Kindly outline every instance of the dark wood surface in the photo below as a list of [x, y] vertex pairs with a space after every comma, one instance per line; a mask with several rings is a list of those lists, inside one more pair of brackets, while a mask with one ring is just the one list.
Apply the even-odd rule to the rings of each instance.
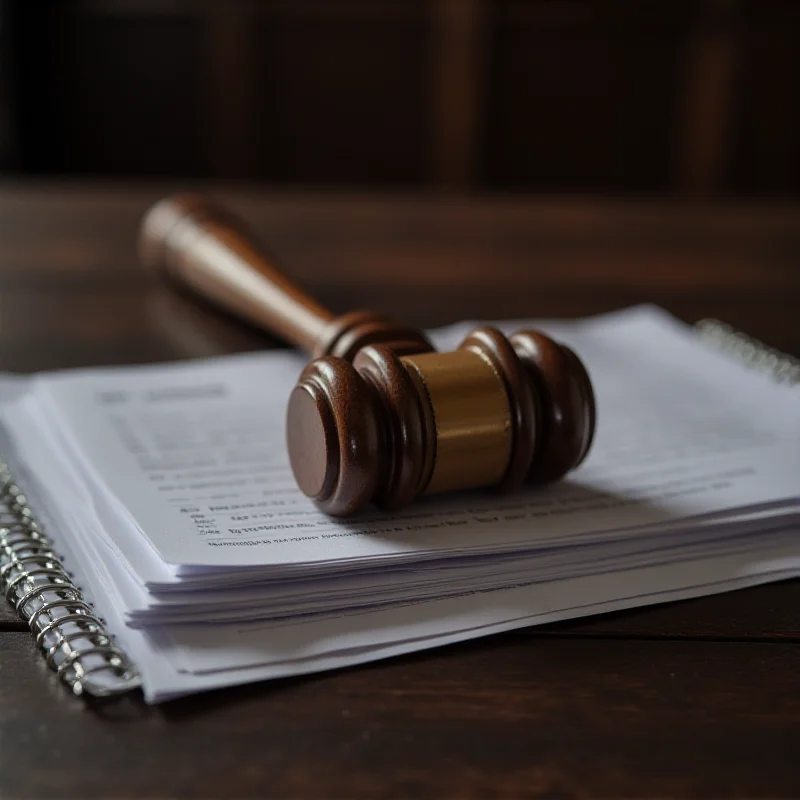
[[[798, 796], [800, 786], [800, 582], [787, 582], [740, 592], [539, 628], [342, 672], [217, 692], [149, 709], [134, 697], [110, 705], [90, 706], [69, 696], [45, 666], [11, 614], [0, 605], [0, 797], [419, 796]], [[718, 316], [783, 349], [800, 353], [800, 209], [785, 207], [711, 207], [618, 203], [268, 195], [242, 190], [218, 193], [268, 239], [296, 277], [336, 312], [361, 305], [396, 314], [412, 324], [433, 325], [468, 317], [580, 315], [645, 301], [656, 301], [687, 321]], [[19, 371], [182, 358], [253, 349], [277, 343], [221, 314], [169, 294], [138, 268], [133, 247], [138, 219], [151, 202], [176, 187], [6, 186], [0, 190], [0, 368]]]
[[36, 174], [248, 178], [284, 184], [471, 187], [525, 190], [605, 192], [681, 192], [691, 195], [797, 195], [800, 190], [800, 19], [796, 0], [473, 0], [293, 0], [124, 0], [0, 0], [2, 26], [0, 114], [5, 113], [0, 160]]

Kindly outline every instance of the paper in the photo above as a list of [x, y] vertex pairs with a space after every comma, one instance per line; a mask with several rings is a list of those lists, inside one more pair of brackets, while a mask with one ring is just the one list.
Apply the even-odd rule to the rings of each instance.
[[[580, 322], [544, 326], [579, 352], [591, 372], [598, 399], [598, 435], [588, 462], [561, 484], [502, 497], [479, 492], [417, 503], [401, 515], [372, 511], [357, 521], [345, 522], [322, 516], [296, 489], [286, 461], [283, 429], [286, 398], [304, 361], [289, 353], [268, 353], [170, 365], [44, 374], [32, 379], [0, 379], [0, 421], [9, 440], [7, 457], [26, 478], [26, 488], [78, 581], [143, 674], [147, 699], [154, 702], [197, 690], [348, 665], [528, 625], [745, 586], [800, 575], [800, 396], [702, 347], [684, 328], [656, 309], [641, 308]], [[441, 347], [455, 344], [468, 324], [435, 334]]]
[[303, 363], [297, 356], [277, 353], [162, 367], [64, 373], [41, 378], [38, 388], [52, 415], [60, 414], [76, 449], [113, 494], [127, 507], [162, 558], [170, 564], [211, 566], [259, 564], [286, 565], [418, 554], [420, 548], [439, 552], [483, 546], [489, 535], [496, 550], [582, 533], [590, 525], [595, 531], [639, 526], [784, 498], [798, 490], [794, 478], [800, 469], [800, 419], [788, 404], [768, 415], [753, 410], [775, 402], [776, 391], [765, 381], [743, 383], [741, 392], [719, 392], [720, 380], [741, 382], [741, 371], [694, 346], [689, 363], [681, 337], [658, 338], [659, 326], [648, 314], [635, 313], [583, 326], [563, 336], [585, 359], [596, 386], [598, 413], [597, 441], [585, 465], [552, 491], [531, 490], [499, 501], [480, 493], [443, 501], [419, 503], [407, 512], [391, 515], [373, 513], [344, 524], [320, 514], [295, 486], [284, 447], [285, 404]]

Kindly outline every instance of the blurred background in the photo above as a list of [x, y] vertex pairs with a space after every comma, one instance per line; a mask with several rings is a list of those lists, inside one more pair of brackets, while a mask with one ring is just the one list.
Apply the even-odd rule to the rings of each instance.
[[794, 0], [177, 0], [0, 0], [0, 169], [5, 175], [249, 180], [271, 185], [495, 192], [627, 194], [694, 198], [797, 198], [800, 188], [800, 3]]

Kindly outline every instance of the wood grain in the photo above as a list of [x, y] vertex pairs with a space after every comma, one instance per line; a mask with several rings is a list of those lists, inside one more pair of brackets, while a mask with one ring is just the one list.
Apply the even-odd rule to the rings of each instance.
[[538, 2], [515, 0], [271, 0], [84, 0], [80, 2], [35, 4], [5, 0], [2, 85], [14, 115], [5, 127], [16, 140], [14, 165], [42, 174], [211, 176], [288, 183], [400, 186], [465, 185], [534, 191], [673, 192], [684, 188], [797, 196], [800, 183], [799, 50], [796, 45], [800, 29], [795, 0], [702, 0], [550, 0]]
[[[800, 300], [800, 209], [789, 206], [722, 206], [575, 201], [477, 200], [367, 196], [271, 195], [217, 190], [212, 195], [227, 203], [267, 239], [295, 278], [335, 312], [363, 306], [394, 314], [411, 325], [432, 326], [466, 318], [576, 316], [615, 309], [626, 304], [654, 301], [690, 323], [704, 316], [719, 317], [784, 350], [800, 353], [800, 327], [795, 323]], [[257, 348], [272, 343], [264, 337], [196, 306], [162, 298], [158, 286], [143, 279], [133, 246], [140, 217], [155, 200], [186, 186], [166, 185], [154, 188], [7, 188], [0, 191], [0, 288], [3, 293], [3, 331], [0, 360], [5, 369], [27, 370], [95, 364], [136, 362]]]
[[[293, 796], [791, 796], [799, 794], [800, 675], [799, 581], [555, 625], [339, 673], [213, 693], [151, 709], [134, 699], [95, 708], [69, 696], [48, 671], [16, 619], [0, 608], [0, 795], [12, 797]], [[269, 195], [246, 190], [214, 192], [264, 235], [301, 284], [337, 311], [365, 305], [426, 327], [469, 317], [577, 316], [646, 301], [657, 302], [689, 322], [708, 316], [721, 318], [778, 347], [800, 354], [800, 208], [784, 206], [730, 206], [367, 196]], [[24, 371], [98, 364], [143, 362], [214, 355], [281, 344], [207, 307], [165, 291], [140, 271], [133, 246], [140, 216], [156, 199], [186, 186], [6, 186], [0, 187], [0, 368]]]
[[[91, 709], [71, 699], [39, 660], [22, 634], [6, 634], [0, 679], [4, 734], [0, 762], [4, 797], [154, 796], [317, 797], [470, 797], [593, 796], [646, 797], [795, 796], [800, 789], [796, 757], [800, 743], [800, 650], [789, 645], [620, 641], [528, 640], [506, 637], [313, 678], [235, 689], [149, 709], [133, 699]], [[45, 769], [35, 753], [46, 754]]]

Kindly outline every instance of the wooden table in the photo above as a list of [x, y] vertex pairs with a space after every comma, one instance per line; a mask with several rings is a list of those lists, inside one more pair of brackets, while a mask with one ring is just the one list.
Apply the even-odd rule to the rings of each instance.
[[[800, 794], [800, 582], [788, 582], [731, 594], [538, 628], [336, 673], [217, 692], [151, 708], [134, 697], [107, 705], [90, 706], [68, 695], [35, 651], [30, 637], [8, 611], [0, 610], [0, 797], [427, 796], [787, 796]], [[419, 325], [434, 325], [465, 317], [576, 316], [654, 300], [689, 322], [708, 315], [722, 318], [783, 349], [800, 353], [800, 209], [783, 207], [690, 207], [664, 204], [270, 195], [243, 190], [219, 193], [267, 237], [297, 278], [337, 311], [364, 305], [393, 313]], [[138, 218], [151, 202], [176, 187], [6, 186], [0, 190], [0, 368], [21, 371], [195, 357], [271, 346], [276, 343], [240, 323], [166, 293], [138, 269], [133, 244]]]

